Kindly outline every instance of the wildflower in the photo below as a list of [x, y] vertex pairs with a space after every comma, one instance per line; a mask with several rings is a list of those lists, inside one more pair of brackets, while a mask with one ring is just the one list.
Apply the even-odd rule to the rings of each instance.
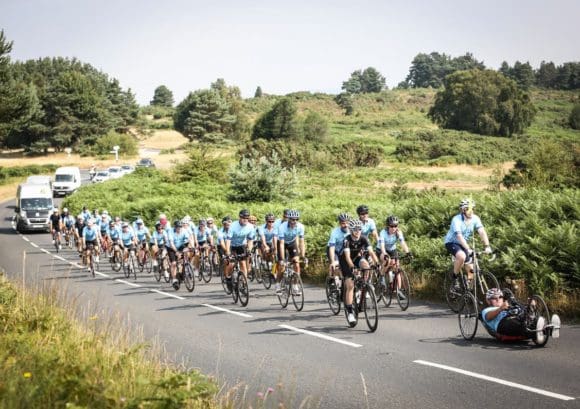
[[257, 396], [259, 399], [263, 399], [264, 398], [264, 394], [261, 392], [257, 392]]
[[270, 394], [274, 392], [274, 388], [270, 387], [269, 387], [266, 392], [268, 394]]
[[23, 375], [24, 378], [31, 378], [32, 375], [31, 372], [24, 372]]

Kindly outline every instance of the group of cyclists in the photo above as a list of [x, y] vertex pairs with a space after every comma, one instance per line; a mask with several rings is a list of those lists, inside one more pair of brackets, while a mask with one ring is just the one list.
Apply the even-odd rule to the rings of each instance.
[[[208, 256], [211, 249], [224, 261], [223, 272], [227, 288], [232, 292], [232, 271], [235, 265], [226, 261], [231, 257], [238, 257], [240, 272], [247, 278], [251, 268], [250, 257], [253, 251], [258, 252], [262, 260], [272, 266], [272, 278], [275, 282], [275, 293], [280, 294], [280, 284], [286, 263], [290, 263], [296, 273], [300, 275], [302, 262], [307, 266], [305, 232], [305, 227], [300, 221], [300, 213], [293, 209], [285, 209], [280, 219], [271, 213], [266, 214], [262, 223], [246, 209], [241, 209], [235, 222], [230, 216], [223, 217], [219, 228], [212, 217], [202, 218], [195, 224], [189, 215], [170, 223], [166, 215], [160, 214], [151, 232], [145, 225], [142, 219], [138, 218], [133, 222], [122, 221], [120, 217], [111, 217], [106, 210], [91, 212], [85, 207], [75, 218], [65, 207], [61, 214], [56, 208], [50, 218], [53, 241], [59, 239], [61, 233], [75, 240], [79, 253], [83, 256], [92, 250], [98, 263], [101, 248], [107, 249], [110, 258], [112, 246], [119, 246], [125, 260], [130, 250], [149, 252], [153, 261], [153, 270], [158, 269], [158, 251], [167, 252], [170, 265], [169, 278], [174, 289], [179, 291], [180, 283], [177, 276], [177, 259], [186, 251], [190, 252], [194, 267], [198, 272], [201, 255]], [[411, 260], [413, 256], [395, 215], [389, 215], [385, 220], [384, 227], [379, 231], [375, 222], [369, 215], [369, 206], [361, 205], [356, 208], [357, 217], [351, 217], [347, 212], [337, 215], [338, 226], [331, 230], [326, 249], [329, 266], [327, 278], [343, 285], [343, 299], [349, 324], [356, 321], [353, 306], [354, 282], [355, 275], [376, 265], [379, 272], [379, 279], [383, 282], [388, 279], [386, 272], [390, 269], [399, 267], [400, 260], [399, 249]], [[468, 275], [472, 269], [473, 251], [469, 243], [474, 233], [478, 233], [485, 247], [484, 253], [492, 253], [490, 242], [480, 218], [474, 214], [475, 202], [470, 199], [463, 199], [459, 204], [459, 213], [452, 218], [450, 227], [444, 239], [444, 246], [453, 259], [453, 287], [459, 287], [459, 276], [464, 268]], [[493, 288], [485, 296], [491, 305], [482, 319], [494, 328], [506, 315], [503, 303], [498, 312], [489, 309], [500, 296], [501, 290]], [[401, 282], [396, 282], [397, 297], [405, 298], [405, 294], [400, 292]], [[514, 325], [510, 325], [508, 332], [515, 333]], [[301, 288], [293, 288], [297, 293]]]

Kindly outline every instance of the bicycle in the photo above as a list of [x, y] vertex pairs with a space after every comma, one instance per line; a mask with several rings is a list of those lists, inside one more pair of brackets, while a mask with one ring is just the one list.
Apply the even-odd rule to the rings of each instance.
[[326, 282], [326, 294], [327, 300], [333, 315], [338, 315], [341, 310], [343, 295], [342, 281], [340, 273], [340, 266], [333, 269], [334, 276], [328, 275]]
[[73, 247], [73, 240], [70, 238], [75, 236], [74, 235], [73, 233], [72, 233], [70, 228], [66, 228], [64, 233], [65, 245], [67, 247], [70, 249], [74, 248]]
[[205, 248], [199, 248], [200, 253], [199, 260], [199, 273], [200, 279], [207, 283], [211, 282], [212, 277], [213, 273], [213, 263], [212, 263], [209, 255], [205, 253]]
[[[379, 276], [376, 289], [378, 294], [379, 302], [381, 298], [386, 307], [390, 307], [394, 295], [396, 296], [398, 304], [402, 311], [404, 311], [408, 309], [410, 302], [410, 296], [411, 288], [409, 279], [407, 273], [401, 266], [391, 265], [391, 259], [389, 257], [385, 274]], [[399, 262], [412, 259], [408, 254], [399, 259]]]
[[[375, 332], [378, 327], [378, 306], [373, 286], [370, 282], [373, 268], [366, 269], [358, 269], [354, 270], [355, 277], [354, 281], [353, 310], [355, 318], [355, 322], [351, 324], [348, 320], [348, 311], [346, 307], [346, 300], [344, 300], [345, 304], [345, 317], [347, 320], [349, 327], [353, 328], [357, 325], [359, 317], [359, 313], [364, 312], [365, 320], [369, 329], [369, 332]], [[342, 287], [342, 293], [345, 294], [345, 285], [343, 280]]]
[[300, 274], [295, 271], [291, 263], [287, 263], [283, 275], [280, 282], [280, 290], [277, 294], [278, 299], [282, 308], [286, 308], [289, 302], [290, 296], [297, 311], [302, 311], [304, 304], [304, 289]]
[[186, 287], [189, 292], [193, 292], [195, 285], [195, 280], [193, 267], [190, 260], [188, 253], [192, 251], [186, 247], [183, 251], [177, 253], [178, 260], [177, 265], [177, 278], [181, 284], [183, 281]]
[[91, 242], [87, 246], [85, 256], [85, 265], [87, 265], [90, 273], [94, 279], [95, 276], [95, 266], [93, 254], [94, 246]]
[[57, 254], [59, 251], [61, 246], [60, 231], [54, 229], [52, 233], [52, 241], [53, 241]]
[[227, 263], [234, 262], [234, 267], [231, 276], [231, 291], [228, 287], [224, 272], [222, 275], [222, 285], [227, 294], [231, 294], [235, 304], [239, 301], [242, 306], [247, 306], [249, 301], [249, 289], [247, 279], [241, 271], [239, 264], [240, 260], [244, 260], [248, 257], [245, 255], [232, 255], [225, 259]]
[[150, 255], [149, 250], [145, 243], [139, 243], [139, 252], [137, 258], [137, 263], [139, 267], [140, 272], [146, 271], [149, 275], [152, 270], [152, 260]]
[[157, 282], [160, 282], [162, 275], [166, 283], [169, 283], [170, 278], [169, 269], [170, 271], [168, 256], [167, 251], [165, 246], [164, 246], [156, 252], [157, 268], [153, 268], [155, 278]]
[[[453, 269], [447, 272], [444, 279], [444, 290], [447, 303], [450, 308], [453, 312], [458, 313], [463, 307], [464, 302], [470, 302], [471, 300], [465, 298], [463, 294], [472, 293], [477, 306], [485, 305], [485, 293], [491, 288], [499, 288], [499, 283], [497, 279], [491, 272], [485, 271], [481, 271], [479, 264], [479, 257], [487, 254], [483, 251], [479, 252], [473, 251], [471, 256], [472, 260], [465, 260], [473, 262], [472, 278], [462, 270], [459, 276], [459, 287], [454, 286], [453, 273]], [[491, 261], [495, 260], [495, 253], [492, 253]], [[451, 260], [454, 261], [454, 256]]]
[[[555, 328], [550, 321], [551, 317], [545, 302], [539, 295], [533, 295], [529, 297], [526, 304], [519, 302], [513, 295], [509, 289], [504, 289], [504, 298], [510, 303], [509, 313], [520, 317], [524, 323], [526, 335], [518, 336], [510, 336], [498, 334], [485, 321], [481, 313], [477, 308], [477, 304], [473, 295], [468, 292], [464, 294], [465, 301], [458, 314], [458, 321], [461, 333], [465, 340], [471, 340], [475, 337], [477, 330], [479, 320], [490, 336], [502, 341], [514, 341], [527, 340], [531, 339], [537, 346], [542, 347], [546, 345]], [[537, 329], [537, 322], [540, 317], [544, 318], [545, 325], [541, 329]], [[539, 339], [535, 336], [538, 331], [542, 331], [544, 336]]]
[[136, 272], [136, 260], [135, 249], [133, 245], [131, 245], [129, 249], [129, 253], [127, 259], [123, 258], [122, 266], [125, 277], [128, 278], [133, 274], [135, 280], [137, 279]]
[[111, 252], [111, 256], [109, 259], [111, 266], [112, 270], [116, 271], [117, 272], [121, 270], [123, 262], [123, 256], [120, 247], [118, 243], [114, 243], [112, 247], [113, 247], [112, 254]]

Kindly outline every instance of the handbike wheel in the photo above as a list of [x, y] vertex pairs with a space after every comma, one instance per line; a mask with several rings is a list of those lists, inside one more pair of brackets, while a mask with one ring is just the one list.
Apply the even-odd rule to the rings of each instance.
[[248, 305], [249, 299], [249, 288], [247, 280], [243, 274], [240, 274], [238, 278], [237, 287], [237, 291], [240, 303], [244, 307]]
[[297, 311], [301, 311], [304, 306], [304, 291], [303, 284], [301, 278], [298, 274], [293, 274], [291, 281], [291, 291], [293, 303]]
[[193, 269], [191, 265], [192, 264], [186, 263], [184, 267], [184, 281], [186, 288], [189, 292], [193, 291], [195, 287], [195, 279], [193, 273]]
[[409, 306], [410, 302], [410, 284], [407, 273], [403, 269], [399, 269], [399, 276], [401, 281], [401, 285], [397, 292], [397, 300], [400, 307], [402, 311], [406, 311]]
[[333, 315], [337, 315], [340, 313], [341, 307], [340, 291], [336, 287], [335, 281], [333, 277], [328, 277], [326, 281], [326, 295], [328, 303]]
[[[527, 307], [526, 327], [535, 333], [537, 325], [537, 321], [539, 317], [543, 317], [546, 325], [550, 324], [551, 317], [547, 306], [542, 298], [538, 295], [534, 295], [529, 299]], [[543, 332], [544, 336], [539, 339], [535, 336], [532, 337], [533, 342], [538, 346], [545, 346], [548, 341], [550, 333], [548, 329], [544, 327]]]
[[445, 273], [443, 289], [447, 303], [449, 307], [453, 312], [458, 313], [462, 307], [464, 302], [463, 293], [464, 292], [463, 288], [462, 279], [459, 280], [461, 288], [461, 290], [454, 289], [453, 282], [453, 271], [451, 270]]
[[477, 303], [474, 297], [471, 293], [467, 292], [462, 296], [463, 300], [462, 305], [458, 313], [458, 321], [460, 329], [462, 335], [465, 340], [469, 340], [473, 339], [476, 333], [478, 324], [478, 310]]
[[371, 287], [367, 285], [365, 290], [366, 294], [361, 299], [361, 305], [363, 309], [365, 317], [366, 322], [370, 332], [375, 332], [378, 326], [378, 319], [379, 315], [377, 302], [375, 294]]
[[287, 276], [283, 276], [280, 282], [280, 291], [277, 295], [280, 304], [282, 308], [286, 308], [288, 304], [289, 300], [290, 284], [287, 280]]

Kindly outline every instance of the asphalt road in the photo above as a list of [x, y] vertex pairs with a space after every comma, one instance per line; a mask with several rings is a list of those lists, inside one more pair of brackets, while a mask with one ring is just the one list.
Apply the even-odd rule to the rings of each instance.
[[413, 301], [409, 309], [403, 313], [397, 306], [381, 307], [378, 332], [368, 334], [364, 321], [353, 329], [348, 329], [343, 313], [333, 317], [328, 307], [323, 289], [309, 286], [305, 290], [305, 306], [303, 312], [296, 312], [291, 305], [282, 310], [273, 292], [253, 282], [249, 306], [244, 308], [232, 303], [215, 276], [210, 284], [197, 283], [193, 294], [183, 288], [176, 293], [168, 284], [156, 282], [151, 274], [141, 273], [136, 280], [124, 279], [122, 272], [114, 273], [104, 262], [95, 279], [76, 266], [79, 257], [70, 249], [55, 253], [48, 234], [34, 233], [21, 235], [14, 230], [12, 223], [14, 200], [0, 204], [0, 265], [13, 281], [24, 281], [27, 287], [56, 285], [74, 298], [78, 309], [107, 321], [107, 316], [120, 316], [124, 324], [141, 330], [146, 338], [160, 341], [173, 361], [214, 376], [228, 387], [241, 383], [249, 385], [247, 395], [252, 402], [256, 393], [272, 386], [274, 399], [284, 394], [287, 407], [297, 407], [305, 398], [314, 406], [328, 408], [449, 408], [516, 407], [537, 408], [580, 407], [580, 326], [563, 325], [560, 339], [551, 339], [545, 348], [535, 348], [532, 343], [503, 344], [493, 340], [480, 326], [476, 338], [469, 342], [461, 339], [456, 316], [442, 305]]

